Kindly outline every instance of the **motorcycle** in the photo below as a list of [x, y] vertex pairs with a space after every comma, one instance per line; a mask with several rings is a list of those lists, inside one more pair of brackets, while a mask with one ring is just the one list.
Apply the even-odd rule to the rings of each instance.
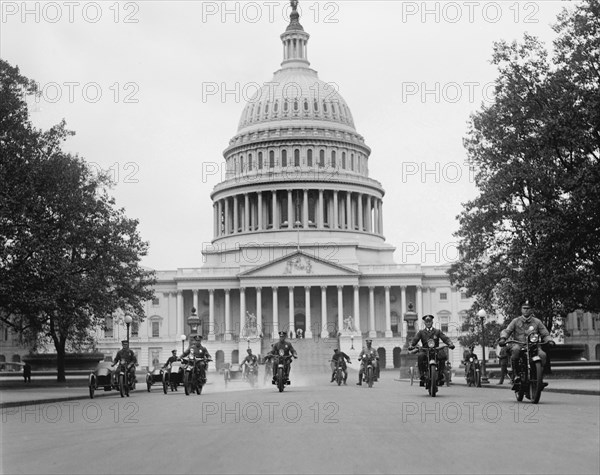
[[275, 381], [280, 393], [283, 392], [285, 385], [291, 384], [288, 378], [289, 368], [290, 363], [291, 365], [292, 356], [286, 355], [283, 349], [279, 349], [279, 354], [275, 356], [275, 362], [277, 366], [277, 371], [275, 377]]
[[466, 376], [468, 386], [481, 387], [481, 371], [479, 361], [476, 357], [471, 356], [468, 361], [469, 365], [469, 370]]
[[376, 366], [374, 362], [377, 359], [375, 355], [371, 354], [366, 354], [362, 356], [363, 364], [363, 382], [366, 382], [369, 388], [372, 388], [374, 382], [377, 377], [376, 370], [377, 372]]
[[121, 397], [125, 396], [129, 397], [130, 391], [135, 390], [135, 380], [131, 378], [129, 373], [134, 366], [134, 362], [128, 363], [122, 359], [118, 361], [117, 370], [112, 374], [115, 379], [114, 383], [118, 387]]
[[245, 371], [247, 381], [250, 383], [251, 387], [255, 387], [258, 376], [258, 365], [256, 364], [251, 364], [245, 363], [246, 369], [246, 373]]
[[164, 394], [167, 394], [170, 387], [171, 392], [176, 391], [179, 384], [183, 384], [183, 367], [179, 359], [176, 362], [170, 363], [162, 373], [163, 378], [162, 380], [163, 390]]
[[435, 397], [438, 391], [438, 377], [440, 373], [439, 358], [439, 352], [443, 350], [445, 351], [446, 346], [435, 347], [435, 341], [432, 339], [428, 339], [426, 347], [409, 347], [409, 351], [419, 350], [426, 353], [427, 356], [428, 368], [425, 374], [425, 387], [431, 397]]
[[520, 352], [517, 366], [514, 370], [514, 381], [513, 388], [517, 401], [521, 401], [525, 397], [535, 404], [539, 402], [544, 385], [543, 380], [543, 370], [541, 358], [538, 353], [540, 342], [539, 334], [535, 333], [530, 333], [527, 337], [527, 342], [525, 343], [514, 340], [508, 340], [506, 344], [515, 344], [520, 346]]
[[181, 358], [184, 366], [183, 373], [183, 383], [186, 396], [195, 391], [199, 396], [201, 394], [203, 387], [206, 383], [206, 367], [209, 361], [213, 359], [202, 357], [196, 357], [195, 355], [191, 354]]
[[[339, 387], [343, 381], [345, 385], [345, 378], [344, 373], [343, 362], [342, 358], [338, 358], [336, 361], [335, 374], [335, 380], [337, 383]], [[352, 362], [348, 362], [349, 365]]]

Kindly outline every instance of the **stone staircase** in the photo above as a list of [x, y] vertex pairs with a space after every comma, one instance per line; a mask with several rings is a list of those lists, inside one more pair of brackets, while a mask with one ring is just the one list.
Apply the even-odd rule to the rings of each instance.
[[[295, 339], [289, 340], [298, 354], [298, 359], [294, 360], [293, 365], [293, 371], [304, 374], [327, 373], [331, 372], [329, 361], [333, 354], [333, 349], [338, 347], [338, 343], [337, 339], [325, 338], [317, 339]], [[271, 350], [271, 344], [275, 341], [264, 340], [262, 347], [262, 355]]]

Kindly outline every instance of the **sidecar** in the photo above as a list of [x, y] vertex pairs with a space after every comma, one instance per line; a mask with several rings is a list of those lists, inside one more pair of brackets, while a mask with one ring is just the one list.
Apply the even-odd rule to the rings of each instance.
[[151, 388], [154, 384], [158, 384], [162, 387], [164, 376], [165, 370], [161, 367], [155, 367], [153, 371], [148, 371], [146, 375], [146, 383], [148, 392], [151, 392]]
[[113, 377], [114, 368], [110, 362], [100, 362], [97, 366], [95, 370], [90, 373], [88, 380], [90, 398], [94, 398], [94, 392], [101, 388], [105, 391], [109, 391], [112, 389], [117, 389]]
[[222, 368], [224, 378], [226, 388], [229, 382], [243, 381], [243, 373], [242, 366], [238, 364], [225, 363]]

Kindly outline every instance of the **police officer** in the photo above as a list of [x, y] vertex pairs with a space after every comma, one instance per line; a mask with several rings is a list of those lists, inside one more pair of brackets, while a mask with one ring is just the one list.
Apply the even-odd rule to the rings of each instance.
[[[202, 339], [202, 335], [195, 335], [192, 342], [187, 350], [182, 353], [182, 358], [186, 356], [191, 353], [196, 357], [195, 366], [201, 376], [205, 379], [206, 375], [204, 369], [208, 367], [208, 362], [212, 360], [210, 355], [207, 349], [201, 343]], [[203, 360], [206, 362], [206, 366], [202, 366]]]
[[[297, 353], [291, 344], [286, 339], [287, 335], [285, 331], [279, 331], [279, 341], [275, 343], [272, 347], [271, 355], [275, 356], [279, 356], [279, 349], [283, 350], [285, 356], [289, 356], [290, 354], [295, 358], [297, 358]], [[275, 377], [277, 373], [277, 359], [274, 359], [272, 368], [273, 370], [273, 375], [272, 384], [276, 384]], [[289, 384], [289, 375], [291, 367], [291, 361], [286, 364], [285, 370], [286, 374], [286, 384]]]
[[[428, 340], [433, 339], [434, 341], [434, 347], [439, 347], [439, 340], [442, 340], [451, 349], [455, 348], [451, 341], [441, 330], [433, 328], [434, 315], [426, 315], [421, 318], [425, 324], [425, 328], [418, 331], [417, 333], [410, 343], [409, 349], [414, 349], [414, 348], [420, 340], [424, 348], [427, 347]], [[420, 374], [420, 386], [425, 386], [425, 374], [427, 370], [427, 356], [425, 352], [420, 352], [418, 358], [418, 363]], [[444, 369], [446, 358], [442, 352], [438, 353], [439, 367]], [[443, 381], [443, 371], [440, 371], [438, 377], [438, 386], [442, 385]]]
[[341, 365], [344, 377], [343, 378], [343, 382], [346, 386], [347, 374], [347, 367], [346, 362], [350, 363], [350, 359], [346, 353], [341, 352], [336, 348], [332, 357], [331, 364], [332, 373], [331, 382], [334, 382], [336, 369], [338, 360], [341, 360]]
[[378, 380], [379, 372], [379, 366], [378, 362], [379, 358], [376, 350], [372, 346], [372, 340], [368, 339], [365, 342], [367, 346], [363, 348], [358, 358], [361, 363], [359, 370], [359, 380], [357, 385], [362, 385], [363, 376], [364, 370], [364, 366], [363, 357], [367, 355], [371, 355], [373, 357], [373, 361], [375, 372], [374, 382]]
[[471, 369], [471, 365], [470, 360], [472, 357], [474, 361], [474, 364], [477, 364], [478, 358], [474, 351], [475, 346], [476, 345], [472, 344], [463, 352], [463, 363], [465, 366], [465, 377], [468, 381], [469, 374]]
[[[177, 356], [177, 350], [175, 349], [171, 351], [172, 355], [168, 358], [167, 362], [163, 365], [163, 370], [167, 369], [169, 373], [169, 378], [170, 380], [171, 372], [170, 365], [180, 359]], [[176, 392], [177, 390], [177, 386], [173, 384], [171, 384], [171, 391], [175, 390]]]
[[250, 366], [254, 367], [258, 364], [258, 360], [257, 356], [252, 354], [252, 351], [249, 347], [247, 350], [247, 355], [244, 359], [241, 364], [244, 367], [243, 372], [243, 376], [246, 377]]
[[[127, 363], [129, 375], [130, 380], [134, 383], [138, 382], [135, 375], [135, 366], [137, 366], [137, 359], [134, 352], [129, 348], [129, 340], [122, 340], [122, 349], [118, 351], [113, 361], [113, 367], [117, 365], [120, 360], [123, 360]], [[132, 363], [131, 367], [128, 366]]]
[[[508, 327], [501, 332], [499, 344], [502, 347], [506, 346], [506, 340], [511, 337], [522, 344], [526, 344], [528, 335], [532, 333], [538, 333], [542, 339], [541, 344], [549, 343], [552, 347], [555, 343], [552, 339], [549, 332], [543, 323], [532, 315], [532, 303], [528, 300], [524, 300], [521, 305], [521, 311], [522, 315], [514, 319], [509, 323]], [[520, 354], [521, 345], [515, 343], [509, 351], [511, 358], [511, 364], [516, 384], [519, 382], [518, 374], [516, 370]], [[546, 354], [540, 347], [537, 352], [541, 359], [542, 367], [544, 367], [546, 362]], [[543, 387], [547, 387], [548, 383], [543, 383]]]

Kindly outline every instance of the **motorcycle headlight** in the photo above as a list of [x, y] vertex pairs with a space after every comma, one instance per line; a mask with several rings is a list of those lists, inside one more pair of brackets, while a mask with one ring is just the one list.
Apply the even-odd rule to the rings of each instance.
[[434, 340], [433, 339], [429, 339], [431, 340], [428, 340], [427, 344], [429, 348], [434, 348], [435, 344]]
[[533, 333], [529, 335], [529, 342], [532, 343], [537, 343], [539, 340], [539, 336], [537, 333]]
[[468, 360], [471, 362], [473, 362], [473, 358], [472, 357]]

